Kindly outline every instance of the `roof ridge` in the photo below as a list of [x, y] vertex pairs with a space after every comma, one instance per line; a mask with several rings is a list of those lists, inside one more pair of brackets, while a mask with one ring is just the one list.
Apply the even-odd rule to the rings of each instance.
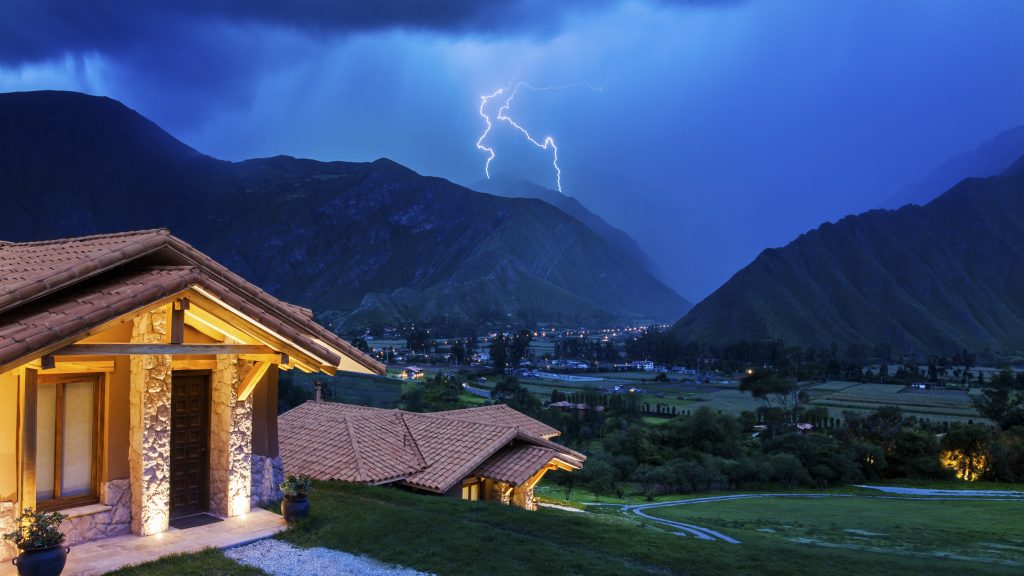
[[30, 246], [34, 246], [56, 244], [94, 240], [104, 238], [117, 238], [131, 236], [138, 236], [150, 234], [159, 234], [170, 237], [171, 233], [168, 228], [157, 228], [107, 233], [102, 233], [83, 236], [79, 236], [51, 239], [20, 242], [14, 241], [0, 241], [0, 245]]
[[359, 448], [359, 443], [355, 435], [350, 418], [346, 414], [344, 418], [351, 443], [353, 447], [353, 453], [357, 471], [361, 481], [369, 481], [362, 466], [361, 456]]

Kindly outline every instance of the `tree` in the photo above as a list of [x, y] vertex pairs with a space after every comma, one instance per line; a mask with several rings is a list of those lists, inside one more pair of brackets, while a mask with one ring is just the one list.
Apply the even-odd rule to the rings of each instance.
[[770, 408], [781, 408], [788, 417], [795, 402], [795, 395], [796, 383], [792, 380], [785, 378], [770, 370], [759, 369], [749, 371], [747, 375], [742, 378], [740, 382], [739, 390], [750, 393], [753, 397], [761, 400]]
[[949, 475], [948, 469], [942, 467], [940, 460], [940, 446], [935, 434], [924, 430], [914, 429], [907, 429], [899, 432], [893, 440], [892, 447], [886, 458], [888, 465], [885, 475], [894, 478], [943, 478]]
[[508, 346], [509, 358], [509, 363], [516, 367], [527, 355], [532, 338], [532, 333], [528, 330], [522, 329], [512, 337], [511, 342]]
[[541, 403], [526, 387], [522, 386], [516, 378], [510, 377], [506, 377], [497, 383], [491, 392], [491, 398], [494, 403], [506, 404], [511, 408], [528, 415], [535, 415], [540, 411]]
[[496, 373], [503, 373], [508, 365], [508, 346], [505, 334], [499, 333], [495, 337], [490, 346], [490, 356]]
[[972, 481], [978, 479], [987, 471], [990, 445], [992, 438], [991, 430], [983, 426], [971, 424], [951, 430], [941, 441], [943, 463], [954, 471], [959, 478]]
[[1021, 378], [1015, 378], [1013, 372], [1008, 369], [1004, 369], [989, 382], [989, 387], [972, 400], [979, 413], [997, 423], [1003, 431], [1018, 425], [1024, 425], [1024, 395], [1021, 391]]

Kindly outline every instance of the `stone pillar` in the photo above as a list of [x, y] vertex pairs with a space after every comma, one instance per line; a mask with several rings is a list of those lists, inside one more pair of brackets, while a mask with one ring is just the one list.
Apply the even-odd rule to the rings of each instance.
[[252, 484], [252, 397], [241, 403], [237, 398], [238, 386], [253, 363], [240, 360], [237, 355], [218, 355], [216, 367], [212, 379], [210, 439], [210, 511], [224, 517], [236, 516], [250, 511]]
[[[131, 359], [130, 394], [129, 445], [131, 500], [131, 530], [133, 534], [148, 535], [162, 532], [168, 529], [170, 501], [170, 460], [172, 355], [132, 355]], [[169, 339], [169, 305], [156, 310], [142, 313], [133, 320], [132, 343], [149, 344], [167, 343]]]
[[[15, 519], [18, 515], [18, 507], [16, 502], [0, 502], [0, 533], [6, 533], [13, 532], [17, 527], [17, 523]], [[0, 562], [5, 562], [18, 555], [17, 547], [6, 541], [0, 541]]]

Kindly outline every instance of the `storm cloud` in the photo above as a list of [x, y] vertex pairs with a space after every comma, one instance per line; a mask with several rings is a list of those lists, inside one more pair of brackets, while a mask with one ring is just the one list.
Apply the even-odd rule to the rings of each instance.
[[[858, 2], [726, 0], [468, 1], [169, 1], [144, 2], [5, 1], [0, 26], [0, 90], [69, 89], [118, 98], [200, 151], [229, 160], [284, 154], [328, 160], [364, 161], [387, 156], [416, 170], [472, 186], [484, 178], [482, 153], [474, 146], [484, 126], [478, 112], [480, 96], [519, 80], [547, 86], [589, 81], [604, 91], [574, 90], [522, 94], [512, 112], [532, 130], [558, 139], [566, 192], [638, 239], [679, 293], [698, 301], [767, 247], [782, 245], [817, 224], [867, 209], [952, 156], [1024, 121], [1024, 59], [1020, 58], [1024, 12], [1017, 1], [866, 0]], [[497, 129], [488, 140], [498, 150], [493, 172], [521, 175], [553, 187], [549, 154], [532, 149], [511, 131]]]

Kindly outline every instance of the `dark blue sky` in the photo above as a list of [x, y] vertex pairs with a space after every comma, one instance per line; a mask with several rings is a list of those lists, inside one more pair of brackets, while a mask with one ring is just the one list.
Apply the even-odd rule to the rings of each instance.
[[[202, 152], [232, 160], [277, 154], [358, 161], [387, 156], [418, 171], [471, 185], [482, 179], [486, 155], [474, 146], [485, 124], [478, 114], [480, 96], [521, 80], [545, 87], [588, 81], [600, 91], [581, 86], [558, 91], [522, 92], [511, 115], [536, 134], [554, 137], [560, 149], [564, 191], [636, 237], [680, 293], [696, 302], [767, 247], [780, 246], [819, 223], [871, 208], [950, 157], [1024, 121], [1024, 3], [1011, 0], [859, 0], [582, 2], [512, 1], [501, 4], [466, 0], [369, 2], [314, 0], [289, 3], [266, 0], [156, 1], [138, 9], [129, 2], [6, 1], [0, 25], [0, 90], [71, 89], [118, 98]], [[493, 172], [525, 174], [544, 185], [555, 186], [548, 155], [500, 125], [487, 140], [497, 151]]]

